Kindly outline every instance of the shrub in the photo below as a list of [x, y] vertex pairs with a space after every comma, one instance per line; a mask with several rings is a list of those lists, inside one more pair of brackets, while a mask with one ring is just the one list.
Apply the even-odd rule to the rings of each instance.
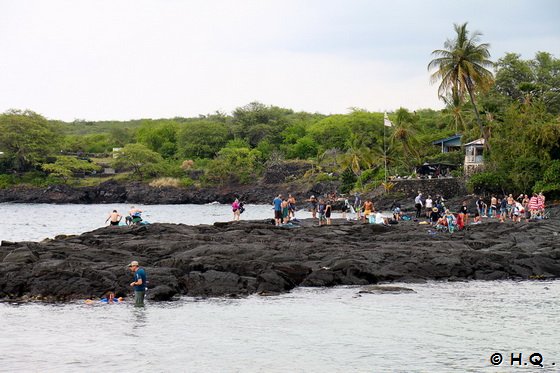
[[321, 182], [332, 181], [333, 179], [333, 178], [330, 174], [322, 172], [320, 173], [318, 173], [315, 177], [315, 182]]
[[183, 161], [181, 165], [181, 169], [184, 171], [190, 170], [193, 166], [194, 165], [194, 161], [190, 159], [188, 160]]
[[193, 186], [195, 183], [196, 182], [192, 179], [188, 177], [184, 177], [180, 179], [180, 186], [184, 188], [187, 188]]
[[0, 189], [4, 189], [9, 187], [15, 184], [15, 181], [13, 175], [3, 174], [1, 175], [0, 176]]
[[357, 178], [353, 171], [349, 168], [347, 168], [341, 175], [340, 177], [342, 184], [340, 188], [341, 193], [346, 194], [350, 192], [353, 188], [357, 180]]
[[447, 163], [455, 165], [459, 165], [463, 164], [465, 156], [463, 151], [453, 151], [445, 153], [438, 153], [437, 155], [427, 158], [426, 162], [433, 163]]
[[178, 188], [181, 184], [181, 180], [176, 178], [166, 177], [161, 177], [150, 182], [149, 184], [151, 187], [155, 187], [159, 188], [164, 187], [169, 187]]
[[496, 194], [503, 193], [503, 187], [505, 186], [507, 181], [504, 175], [494, 172], [483, 172], [474, 175], [468, 180], [467, 184], [467, 188], [470, 193], [481, 194]]

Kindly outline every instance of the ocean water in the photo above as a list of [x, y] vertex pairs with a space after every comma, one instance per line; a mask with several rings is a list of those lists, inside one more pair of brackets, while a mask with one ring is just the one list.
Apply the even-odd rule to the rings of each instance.
[[[325, 289], [298, 288], [290, 293], [274, 297], [253, 296], [243, 299], [201, 299], [185, 298], [171, 303], [149, 303], [141, 310], [128, 304], [92, 305], [81, 303], [53, 305], [0, 303], [1, 336], [0, 341], [0, 372], [74, 372], [78, 371], [107, 372], [397, 372], [558, 372], [560, 367], [560, 327], [558, 312], [560, 308], [560, 282], [501, 282], [436, 283], [405, 285], [414, 289], [415, 293], [389, 294], [358, 294], [358, 288], [345, 287]], [[501, 365], [494, 366], [489, 359], [498, 352], [502, 357]], [[516, 361], [521, 353], [521, 365]], [[544, 367], [534, 366], [538, 362]]]
[[[396, 284], [412, 288], [416, 292], [396, 294], [358, 294], [358, 287], [316, 288], [298, 288], [289, 293], [273, 297], [252, 296], [239, 299], [199, 299], [185, 297], [169, 303], [147, 303], [146, 308], [138, 309], [127, 303], [108, 305], [79, 302], [62, 304], [18, 303], [0, 302], [0, 372], [311, 372], [560, 372], [560, 281], [473, 281], [469, 282], [430, 282], [422, 284]], [[79, 233], [102, 226], [110, 210], [128, 211], [129, 205], [32, 205], [0, 204], [0, 240], [37, 240], [63, 233]], [[232, 216], [229, 206], [215, 205], [171, 205], [143, 206], [148, 221], [194, 224], [230, 220]], [[272, 217], [271, 206], [247, 206], [243, 219], [263, 219]], [[299, 217], [308, 217], [306, 212], [300, 212]]]
[[[122, 215], [128, 215], [131, 206], [123, 204], [95, 204], [87, 205], [65, 204], [61, 205], [49, 204], [25, 204], [3, 203], [0, 207], [0, 240], [14, 241], [31, 240], [36, 241], [62, 234], [77, 234], [96, 229], [106, 225], [105, 221], [111, 211], [115, 209]], [[191, 225], [206, 224], [212, 224], [218, 221], [228, 221], [234, 219], [230, 205], [216, 204], [196, 205], [192, 204], [178, 205], [134, 205], [143, 211], [143, 219], [151, 223], [179, 223]], [[245, 211], [241, 216], [241, 220], [256, 220], [274, 218], [272, 205], [245, 205]], [[311, 217], [310, 212], [302, 210], [296, 212], [296, 217], [303, 218]], [[341, 215], [334, 213], [333, 218]]]

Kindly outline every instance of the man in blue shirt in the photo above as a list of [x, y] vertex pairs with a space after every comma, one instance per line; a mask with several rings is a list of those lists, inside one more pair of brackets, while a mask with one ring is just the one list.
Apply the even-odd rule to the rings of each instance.
[[147, 280], [146, 279], [146, 274], [144, 269], [139, 267], [139, 263], [136, 261], [132, 261], [128, 266], [130, 270], [134, 273], [134, 281], [129, 285], [134, 288], [135, 298], [135, 306], [140, 307], [144, 306], [144, 299], [146, 287]]
[[282, 221], [283, 216], [282, 215], [282, 195], [280, 194], [273, 200], [274, 208], [275, 220], [276, 226], [280, 226]]

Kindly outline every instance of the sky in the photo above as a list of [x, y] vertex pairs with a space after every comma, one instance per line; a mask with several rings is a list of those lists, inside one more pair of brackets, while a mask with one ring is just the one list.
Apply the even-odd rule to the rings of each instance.
[[197, 1], [179, 0], [0, 0], [0, 113], [10, 109], [33, 110], [51, 119], [72, 120], [122, 120], [150, 118], [194, 117], [216, 112], [231, 113], [234, 109], [255, 101], [296, 110], [327, 114], [346, 113], [354, 107], [374, 111], [390, 111], [403, 107], [413, 110], [424, 108], [441, 109], [443, 105], [437, 96], [437, 85], [431, 85], [427, 65], [432, 51], [443, 47], [445, 40], [454, 36], [453, 23], [469, 23], [468, 30], [483, 32], [482, 41], [490, 43], [493, 61], [509, 52], [519, 53], [525, 59], [533, 58], [537, 51], [547, 51], [560, 58], [560, 0], [471, 0], [467, 1], [445, 0], [204, 0]]

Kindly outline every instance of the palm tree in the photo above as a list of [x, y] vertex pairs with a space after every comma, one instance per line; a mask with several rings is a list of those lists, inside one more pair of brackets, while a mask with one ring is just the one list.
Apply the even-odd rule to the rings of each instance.
[[462, 102], [466, 93], [468, 93], [482, 136], [485, 140], [485, 145], [488, 150], [487, 133], [484, 129], [475, 101], [475, 90], [484, 91], [490, 88], [493, 81], [493, 73], [488, 69], [493, 67], [493, 63], [489, 59], [490, 55], [488, 42], [479, 44], [481, 33], [475, 30], [470, 37], [466, 22], [462, 25], [454, 24], [456, 38], [452, 40], [447, 39], [444, 44], [444, 49], [434, 50], [431, 55], [435, 57], [428, 65], [428, 70], [436, 70], [431, 76], [431, 83], [441, 81], [438, 90], [439, 97], [444, 97], [446, 93], [456, 91], [455, 95]]
[[342, 154], [339, 160], [342, 169], [350, 169], [356, 176], [360, 176], [363, 169], [368, 169], [375, 163], [374, 156], [370, 148], [363, 146], [357, 146], [355, 147], [350, 147], [346, 153]]
[[419, 153], [417, 150], [418, 143], [417, 138], [417, 132], [415, 123], [416, 117], [412, 115], [406, 108], [399, 108], [395, 113], [396, 119], [393, 123], [391, 138], [393, 144], [399, 144], [403, 148], [404, 163], [410, 165], [414, 164], [419, 157]]
[[461, 99], [457, 93], [457, 90], [453, 89], [451, 93], [446, 96], [439, 97], [444, 101], [446, 105], [444, 112], [450, 116], [454, 123], [455, 130], [455, 134], [459, 133], [459, 127], [464, 131], [466, 130], [466, 126], [465, 121], [463, 117], [463, 111], [464, 107]]

